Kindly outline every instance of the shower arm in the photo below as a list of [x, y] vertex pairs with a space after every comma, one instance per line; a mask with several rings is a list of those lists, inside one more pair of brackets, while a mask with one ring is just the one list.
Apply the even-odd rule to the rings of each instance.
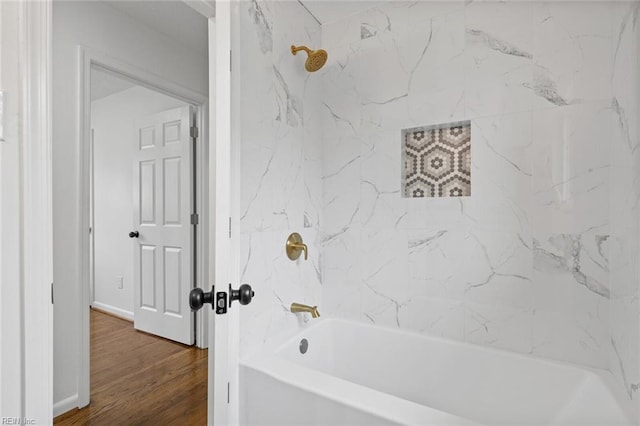
[[305, 46], [301, 46], [297, 47], [295, 45], [291, 45], [291, 51], [293, 55], [296, 55], [298, 51], [303, 50], [308, 54], [311, 54], [312, 52], [309, 48]]

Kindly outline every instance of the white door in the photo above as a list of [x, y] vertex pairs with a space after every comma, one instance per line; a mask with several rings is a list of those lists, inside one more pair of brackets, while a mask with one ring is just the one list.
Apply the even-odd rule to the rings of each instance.
[[194, 113], [191, 106], [185, 106], [150, 116], [137, 122], [137, 146], [134, 164], [134, 228], [131, 235], [136, 240], [134, 252], [134, 328], [189, 345], [194, 343], [194, 316], [189, 307], [188, 295], [193, 282], [193, 227], [191, 223], [191, 215], [193, 211], [193, 178], [192, 167], [193, 146], [190, 130]]

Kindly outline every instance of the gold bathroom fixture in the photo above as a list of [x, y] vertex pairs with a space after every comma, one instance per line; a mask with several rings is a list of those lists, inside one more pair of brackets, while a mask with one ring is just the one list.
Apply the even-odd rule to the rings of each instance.
[[312, 318], [318, 318], [320, 315], [318, 311], [317, 306], [310, 306], [302, 304], [296, 303], [295, 302], [291, 304], [290, 309], [291, 313], [307, 312], [311, 314]]
[[287, 239], [286, 244], [286, 254], [290, 260], [295, 260], [299, 258], [300, 254], [304, 251], [304, 259], [307, 260], [308, 258], [308, 250], [307, 245], [303, 243], [302, 237], [297, 233], [291, 233]]
[[322, 49], [316, 50], [312, 50], [305, 46], [299, 46], [291, 45], [291, 51], [293, 55], [296, 55], [298, 51], [303, 50], [309, 55], [305, 63], [305, 69], [309, 72], [313, 72], [317, 71], [323, 67], [327, 60], [328, 56], [326, 51]]

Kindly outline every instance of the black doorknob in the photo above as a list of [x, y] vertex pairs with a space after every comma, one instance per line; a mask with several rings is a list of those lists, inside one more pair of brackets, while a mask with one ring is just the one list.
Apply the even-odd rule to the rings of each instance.
[[238, 290], [233, 290], [230, 283], [229, 288], [229, 295], [230, 293], [229, 302], [229, 306], [231, 306], [233, 300], [238, 300], [241, 305], [246, 305], [250, 303], [255, 294], [255, 293], [249, 284], [242, 284]]
[[137, 231], [133, 231], [128, 234], [130, 238], [138, 238], [139, 236], [139, 232]]
[[213, 288], [211, 292], [205, 292], [200, 288], [195, 288], [190, 291], [189, 298], [189, 303], [192, 311], [196, 311], [203, 307], [205, 303], [213, 304], [213, 293], [214, 295]]

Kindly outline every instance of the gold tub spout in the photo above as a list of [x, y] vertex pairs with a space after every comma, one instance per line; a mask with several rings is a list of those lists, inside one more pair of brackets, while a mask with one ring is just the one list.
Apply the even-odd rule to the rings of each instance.
[[303, 312], [307, 312], [311, 314], [312, 318], [318, 318], [320, 315], [318, 311], [317, 306], [310, 306], [297, 303], [293, 302], [290, 307], [290, 311], [293, 313]]

